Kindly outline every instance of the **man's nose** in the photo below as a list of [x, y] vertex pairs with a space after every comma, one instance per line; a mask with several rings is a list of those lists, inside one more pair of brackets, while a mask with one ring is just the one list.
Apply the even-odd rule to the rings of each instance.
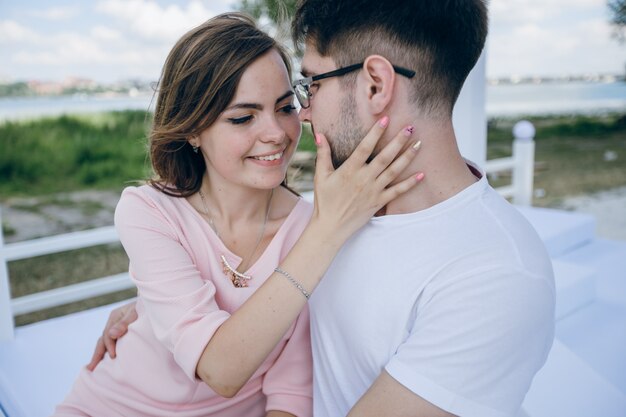
[[302, 122], [306, 122], [311, 123], [310, 114], [310, 107], [308, 108], [300, 108], [300, 110], [298, 116], [300, 121]]

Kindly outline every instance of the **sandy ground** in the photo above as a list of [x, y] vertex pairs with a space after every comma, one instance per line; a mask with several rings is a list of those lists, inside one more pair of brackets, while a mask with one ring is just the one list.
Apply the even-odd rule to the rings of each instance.
[[590, 214], [594, 216], [596, 220], [596, 235], [602, 238], [620, 240], [626, 241], [626, 186], [607, 191], [599, 192], [592, 195], [588, 195], [572, 197], [565, 199], [561, 208]]
[[0, 204], [5, 243], [20, 241], [41, 237], [104, 226], [112, 225], [115, 207], [119, 199], [119, 193], [108, 191], [83, 191], [79, 192], [57, 194], [53, 199], [27, 198], [12, 198]]
[[[0, 205], [5, 234], [4, 239], [6, 243], [103, 226], [113, 224], [113, 212], [119, 198], [119, 193], [105, 191], [85, 191], [59, 194], [53, 199], [44, 200], [33, 198], [10, 199]], [[559, 208], [587, 213], [596, 217], [598, 237], [609, 239], [626, 240], [626, 186], [590, 195], [572, 197], [565, 199]]]

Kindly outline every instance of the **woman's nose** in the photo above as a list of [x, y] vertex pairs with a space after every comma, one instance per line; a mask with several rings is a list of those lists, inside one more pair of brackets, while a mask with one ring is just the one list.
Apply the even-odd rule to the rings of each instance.
[[261, 137], [264, 142], [282, 143], [286, 135], [285, 131], [278, 121], [273, 117], [269, 119], [264, 128], [264, 131]]

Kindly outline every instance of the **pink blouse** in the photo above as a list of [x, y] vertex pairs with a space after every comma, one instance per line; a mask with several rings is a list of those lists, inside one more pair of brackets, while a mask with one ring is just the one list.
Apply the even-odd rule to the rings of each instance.
[[229, 251], [210, 227], [185, 198], [170, 197], [148, 186], [125, 188], [116, 210], [115, 223], [121, 241], [130, 259], [130, 275], [138, 289], [137, 310], [139, 319], [129, 327], [128, 334], [118, 341], [116, 359], [105, 358], [92, 373], [84, 368], [64, 403], [57, 408], [57, 416], [80, 412], [95, 416], [212, 416], [231, 417], [263, 416], [267, 410], [281, 410], [300, 416], [312, 416], [312, 374], [308, 311], [306, 307], [278, 345], [237, 395], [230, 399], [219, 396], [195, 375], [196, 366], [202, 352], [216, 330], [270, 276], [298, 239], [310, 218], [312, 207], [302, 199], [298, 201], [263, 254], [246, 272], [254, 277], [247, 288], [235, 288], [222, 271], [220, 256], [225, 255], [231, 266], [236, 267], [242, 259]]

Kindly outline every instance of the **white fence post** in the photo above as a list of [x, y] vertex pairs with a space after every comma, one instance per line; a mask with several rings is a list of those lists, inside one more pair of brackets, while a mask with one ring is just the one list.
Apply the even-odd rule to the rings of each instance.
[[0, 341], [6, 341], [14, 339], [14, 320], [12, 312], [11, 297], [7, 261], [4, 250], [4, 243], [3, 232], [1, 228], [2, 221], [1, 210], [0, 208]]
[[513, 147], [513, 157], [515, 161], [512, 178], [512, 183], [514, 190], [513, 203], [517, 205], [526, 206], [532, 205], [534, 178], [534, 168], [535, 146], [534, 138], [535, 134], [535, 128], [531, 122], [524, 120], [516, 123], [513, 129], [514, 140]]

